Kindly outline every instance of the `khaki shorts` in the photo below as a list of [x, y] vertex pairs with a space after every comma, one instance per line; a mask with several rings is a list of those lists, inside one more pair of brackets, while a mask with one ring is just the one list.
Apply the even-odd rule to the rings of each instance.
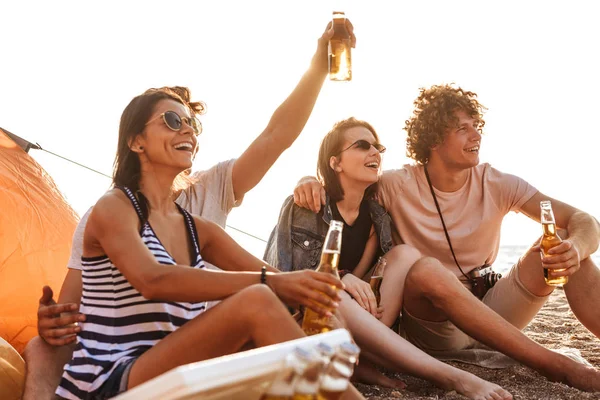
[[[526, 327], [539, 311], [550, 295], [541, 297], [532, 294], [525, 288], [518, 277], [518, 262], [511, 270], [507, 276], [499, 280], [493, 288], [488, 291], [481, 301], [520, 330]], [[434, 322], [417, 318], [407, 312], [403, 309], [401, 328], [401, 335], [418, 347], [426, 351], [441, 351], [460, 350], [472, 347], [478, 342], [463, 332], [450, 321]]]

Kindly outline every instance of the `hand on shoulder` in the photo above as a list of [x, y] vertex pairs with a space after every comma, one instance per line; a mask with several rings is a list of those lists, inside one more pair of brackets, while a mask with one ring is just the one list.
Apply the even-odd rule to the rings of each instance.
[[324, 205], [326, 201], [326, 194], [324, 189], [320, 182], [314, 176], [306, 176], [301, 178], [294, 190], [294, 202], [300, 207], [309, 209], [315, 213], [319, 212], [321, 208], [321, 205]]

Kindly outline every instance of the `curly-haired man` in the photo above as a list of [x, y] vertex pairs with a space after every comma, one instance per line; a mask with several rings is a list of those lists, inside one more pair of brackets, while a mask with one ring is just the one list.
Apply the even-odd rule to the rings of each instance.
[[[564, 287], [571, 309], [580, 321], [596, 336], [600, 338], [600, 295], [597, 290], [600, 285], [600, 271], [589, 256], [597, 250], [600, 240], [600, 225], [592, 216], [564, 203], [546, 196], [519, 177], [501, 172], [487, 164], [479, 162], [484, 107], [476, 100], [476, 94], [451, 85], [439, 85], [422, 90], [415, 101], [412, 116], [406, 121], [407, 153], [417, 163], [382, 173], [378, 191], [379, 200], [392, 217], [394, 242], [407, 244], [417, 249], [423, 257], [410, 266], [403, 289], [402, 321], [401, 327], [406, 338], [422, 349], [432, 353], [467, 349], [481, 342], [537, 370], [552, 380], [561, 381], [584, 390], [600, 391], [600, 373], [596, 369], [587, 367], [538, 345], [520, 332], [535, 316], [555, 288], [544, 283], [543, 267], [553, 276], [569, 276], [569, 281]], [[525, 253], [507, 275], [499, 280], [490, 288], [498, 276], [484, 275], [498, 255], [502, 219], [509, 211], [521, 212], [536, 221], [540, 221], [540, 202], [550, 199], [563, 242], [542, 258], [539, 251], [539, 240]], [[294, 192], [298, 203], [314, 210], [319, 208], [320, 187], [313, 180], [303, 179]], [[477, 276], [488, 277], [489, 286]]]

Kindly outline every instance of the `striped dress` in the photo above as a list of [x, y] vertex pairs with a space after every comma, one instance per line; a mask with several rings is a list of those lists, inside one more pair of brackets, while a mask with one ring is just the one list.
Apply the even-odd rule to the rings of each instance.
[[[92, 258], [82, 257], [82, 275], [83, 287], [80, 312], [86, 315], [86, 321], [80, 324], [82, 329], [78, 335], [76, 347], [72, 359], [65, 367], [61, 382], [56, 392], [60, 396], [67, 399], [92, 399], [118, 365], [138, 357], [170, 333], [205, 311], [206, 303], [167, 302], [147, 300], [129, 283], [106, 255]], [[141, 238], [160, 264], [167, 266], [177, 264], [157, 237], [149, 222], [144, 222], [140, 231]], [[184, 217], [190, 242], [193, 243], [192, 251], [193, 268], [205, 268], [199, 250], [198, 237], [193, 219], [189, 213], [177, 205]], [[130, 199], [141, 221], [143, 221], [141, 210], [136, 198], [128, 188], [120, 188]]]

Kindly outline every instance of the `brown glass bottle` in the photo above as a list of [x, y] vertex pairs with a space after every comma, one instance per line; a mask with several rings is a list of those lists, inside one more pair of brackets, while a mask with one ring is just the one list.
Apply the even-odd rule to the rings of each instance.
[[[339, 221], [331, 220], [328, 232], [327, 232], [322, 251], [320, 264], [316, 270], [318, 272], [328, 273], [333, 275], [339, 279], [338, 267], [341, 249], [343, 224]], [[302, 328], [307, 335], [312, 335], [327, 332], [334, 329], [332, 317], [322, 316], [310, 309], [306, 308], [302, 324]]]
[[[540, 201], [541, 215], [541, 221], [543, 229], [543, 234], [540, 245], [541, 247], [541, 256], [544, 257], [550, 249], [560, 244], [562, 240], [556, 232], [556, 226], [552, 208], [550, 201]], [[554, 286], [562, 286], [568, 282], [568, 276], [556, 276], [552, 273], [566, 270], [564, 269], [548, 269], [544, 268], [544, 277], [547, 285]]]
[[372, 275], [370, 279], [370, 285], [373, 292], [376, 298], [377, 306], [379, 306], [381, 301], [381, 296], [380, 289], [382, 282], [383, 278], [383, 274], [387, 263], [386, 259], [380, 256], [378, 260], [374, 267]]
[[294, 395], [294, 388], [296, 384], [313, 358], [313, 356], [307, 351], [300, 348], [295, 348], [293, 352], [287, 355], [284, 366], [265, 393], [261, 396], [260, 400], [292, 400]]
[[335, 81], [350, 81], [352, 77], [351, 44], [351, 38], [346, 25], [346, 20], [344, 12], [333, 11], [333, 25], [334, 33], [328, 44], [329, 64], [329, 79]]
[[352, 343], [342, 343], [338, 348], [327, 367], [321, 379], [319, 392], [317, 400], [338, 400], [348, 388], [350, 379], [353, 373], [355, 364], [357, 363], [360, 350], [357, 346]]

